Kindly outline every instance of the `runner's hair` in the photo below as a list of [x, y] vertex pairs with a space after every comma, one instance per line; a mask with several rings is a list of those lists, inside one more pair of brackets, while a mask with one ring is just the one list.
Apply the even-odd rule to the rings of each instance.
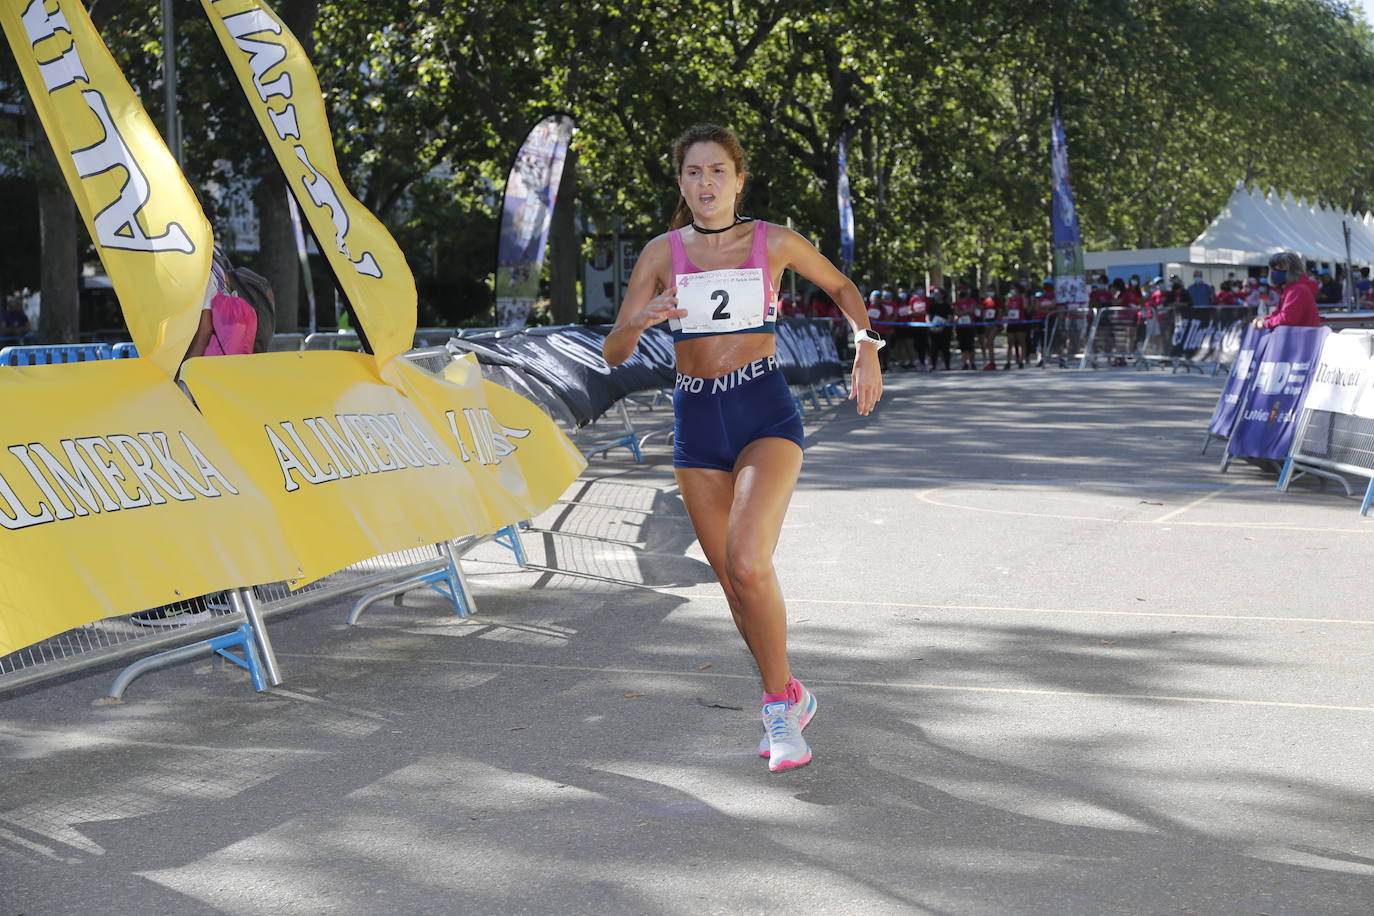
[[[733, 132], [726, 128], [710, 124], [698, 124], [690, 128], [679, 137], [673, 146], [672, 157], [674, 175], [680, 177], [686, 153], [695, 143], [712, 142], [722, 145], [733, 162], [737, 174], [749, 179], [744, 151], [739, 141]], [[693, 218], [685, 199], [679, 196], [676, 210], [669, 224], [669, 230], [673, 231], [689, 225]], [[739, 208], [736, 200], [736, 213]]]

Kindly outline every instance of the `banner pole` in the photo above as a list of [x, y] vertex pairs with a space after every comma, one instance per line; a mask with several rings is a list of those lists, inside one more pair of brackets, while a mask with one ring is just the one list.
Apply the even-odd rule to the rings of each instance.
[[175, 36], [172, 0], [162, 0], [161, 9], [162, 15], [163, 73], [165, 100], [166, 142], [179, 168], [184, 165], [177, 104], [177, 71], [175, 53]]
[[1342, 224], [1346, 254], [1345, 265], [1345, 274], [1343, 286], [1343, 292], [1344, 304], [1347, 310], [1354, 311], [1356, 307], [1355, 287], [1352, 274], [1351, 251], [1351, 234], [1347, 221], [1343, 220]]

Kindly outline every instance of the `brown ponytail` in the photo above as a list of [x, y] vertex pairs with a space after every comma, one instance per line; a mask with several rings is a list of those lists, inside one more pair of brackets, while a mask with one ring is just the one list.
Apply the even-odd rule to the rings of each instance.
[[[745, 154], [735, 134], [727, 128], [709, 124], [698, 124], [685, 131], [675, 142], [672, 152], [673, 172], [675, 176], [681, 176], [683, 163], [686, 154], [693, 145], [704, 142], [713, 142], [722, 145], [733, 162], [737, 174], [748, 178]], [[674, 231], [692, 223], [691, 211], [683, 197], [679, 195], [676, 209], [669, 223], [669, 231]]]

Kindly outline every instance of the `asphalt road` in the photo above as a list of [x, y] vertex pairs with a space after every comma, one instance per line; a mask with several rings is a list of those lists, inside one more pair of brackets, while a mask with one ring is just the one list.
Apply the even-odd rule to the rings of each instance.
[[1304, 483], [1285, 495], [1249, 465], [1223, 473], [1199, 449], [1219, 380], [1157, 373], [1031, 371], [894, 376], [879, 410], [864, 420], [847, 405], [807, 413], [808, 457], [776, 558], [790, 607], [793, 668], [818, 696], [811, 766], [775, 776], [755, 754], [759, 685], [677, 497], [661, 440], [638, 467], [622, 452], [598, 460], [524, 538], [532, 565], [522, 570], [500, 546], [482, 545], [464, 563], [479, 615], [457, 620], [429, 593], [374, 607], [350, 628], [342, 600], [271, 621], [286, 683], [255, 695], [240, 676], [191, 663], [142, 677], [119, 706], [92, 706], [113, 675], [99, 671], [0, 699], [0, 912], [9, 914], [396, 913], [721, 914], [768, 913], [1365, 915], [1374, 912], [1374, 815], [1370, 779], [1374, 613], [1368, 573], [1374, 529], [1351, 498]]

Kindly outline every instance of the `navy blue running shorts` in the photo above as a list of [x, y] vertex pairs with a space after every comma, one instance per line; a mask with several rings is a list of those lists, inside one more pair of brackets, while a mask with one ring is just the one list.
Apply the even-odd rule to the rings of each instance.
[[674, 468], [707, 468], [732, 472], [742, 449], [757, 439], [775, 437], [786, 439], [804, 448], [804, 435], [801, 417], [783, 373], [778, 369], [775, 355], [751, 362], [716, 379], [677, 375], [674, 393], [675, 424]]

